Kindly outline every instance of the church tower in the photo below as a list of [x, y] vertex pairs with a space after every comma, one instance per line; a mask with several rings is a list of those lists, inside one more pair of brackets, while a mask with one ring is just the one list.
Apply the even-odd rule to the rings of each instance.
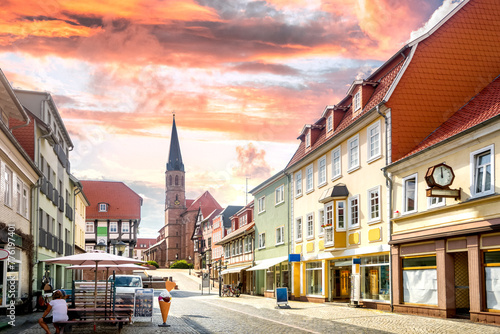
[[185, 186], [185, 174], [176, 126], [174, 114], [168, 160], [166, 165], [165, 180], [166, 184], [165, 189], [165, 228], [166, 250], [166, 259], [168, 264], [182, 258], [186, 255], [181, 253], [181, 249], [183, 249], [183, 227], [181, 215], [186, 211]]

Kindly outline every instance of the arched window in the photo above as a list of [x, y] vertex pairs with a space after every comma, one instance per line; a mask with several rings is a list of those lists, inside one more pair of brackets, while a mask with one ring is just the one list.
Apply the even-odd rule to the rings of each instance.
[[170, 174], [169, 179], [169, 185], [172, 185], [172, 177]]
[[181, 180], [181, 185], [184, 186], [184, 178], [182, 175]]
[[175, 185], [179, 185], [179, 179], [177, 174], [175, 177]]

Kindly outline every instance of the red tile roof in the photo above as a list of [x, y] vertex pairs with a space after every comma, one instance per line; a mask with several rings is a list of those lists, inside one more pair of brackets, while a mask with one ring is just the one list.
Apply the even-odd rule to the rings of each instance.
[[403, 57], [396, 57], [391, 61], [389, 61], [382, 66], [386, 68], [377, 71], [377, 77], [371, 79], [379, 82], [379, 83], [372, 95], [359, 115], [353, 118], [352, 115], [352, 110], [351, 97], [348, 96], [343, 99], [340, 104], [345, 105], [351, 105], [345, 114], [332, 136], [326, 137], [326, 126], [322, 129], [317, 139], [314, 143], [311, 143], [311, 149], [306, 152], [305, 147], [305, 142], [301, 141], [297, 150], [287, 166], [288, 168], [295, 164], [305, 157], [313, 152], [324, 144], [329, 140], [336, 137], [347, 128], [365, 114], [381, 102], [403, 65]]
[[457, 135], [494, 117], [500, 115], [500, 76], [499, 76], [464, 106], [457, 111], [447, 120], [436, 129], [424, 140], [418, 144], [415, 148], [402, 158], [403, 159], [454, 136]]
[[[90, 204], [86, 211], [87, 220], [100, 219], [123, 219], [121, 220], [137, 219], [141, 219], [141, 212], [142, 198], [126, 185], [122, 182], [102, 181], [90, 181], [80, 181], [83, 187], [83, 191], [88, 199]], [[99, 212], [98, 209], [99, 203], [109, 203], [108, 212]]]
[[249, 234], [245, 232], [254, 231], [255, 222], [251, 222], [253, 223], [246, 224], [238, 229], [226, 235], [223, 239], [216, 243], [214, 244], [217, 245], [222, 245], [230, 241], [246, 234]]
[[500, 73], [500, 19], [498, 15], [500, 11], [500, 2], [496, 0], [472, 0], [462, 2], [454, 13], [429, 36], [419, 42], [410, 63], [386, 105], [392, 109], [391, 117], [392, 131], [392, 160], [396, 161], [407, 154], [462, 106], [483, 89]]
[[212, 195], [207, 191], [206, 191], [196, 199], [188, 206], [188, 200], [186, 201], [187, 207], [187, 211], [197, 211], [201, 206], [202, 213], [204, 218], [207, 218], [214, 210], [218, 209], [222, 209], [222, 208]]

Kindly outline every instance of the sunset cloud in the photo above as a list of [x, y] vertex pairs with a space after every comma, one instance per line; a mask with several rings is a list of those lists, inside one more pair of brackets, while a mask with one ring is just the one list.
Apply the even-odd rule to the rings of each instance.
[[246, 176], [250, 176], [253, 187], [284, 167], [296, 148], [298, 134], [304, 124], [314, 122], [326, 106], [341, 101], [354, 78], [366, 78], [391, 56], [428, 21], [426, 30], [456, 4], [457, 0], [274, 0], [261, 1], [241, 0], [228, 1], [212, 0], [86, 0], [27, 0], [20, 2], [5, 0], [0, 6], [0, 64], [9, 81], [17, 88], [51, 92], [76, 148], [71, 153], [72, 169], [77, 177], [120, 180], [129, 183], [145, 196], [143, 223], [160, 228], [163, 223], [163, 177], [173, 114], [175, 112], [187, 175], [188, 196], [195, 197], [209, 189], [221, 204], [242, 204], [245, 198]]

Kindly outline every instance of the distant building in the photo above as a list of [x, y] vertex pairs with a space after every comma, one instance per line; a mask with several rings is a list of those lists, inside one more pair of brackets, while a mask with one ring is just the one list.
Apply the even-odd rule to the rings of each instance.
[[[32, 237], [37, 210], [33, 210], [33, 187], [42, 175], [40, 171], [10, 131], [14, 122], [26, 125], [30, 122], [29, 117], [14, 94], [10, 85], [0, 69], [0, 171], [1, 179], [0, 186], [0, 249], [15, 250], [10, 261], [6, 258], [7, 254], [2, 250], [2, 260], [0, 260], [0, 285], [5, 288], [0, 288], [0, 308], [5, 308], [12, 302], [19, 305], [22, 297], [31, 295], [32, 291], [33, 263], [32, 263], [35, 241]], [[14, 276], [18, 278], [17, 284], [9, 284], [7, 289], [5, 277]], [[9, 262], [15, 264], [12, 266], [8, 265]]]
[[201, 210], [203, 217], [208, 217], [215, 209], [223, 209], [208, 191], [205, 192], [195, 200], [186, 199], [185, 180], [185, 173], [174, 116], [168, 162], [166, 163], [165, 182], [166, 186], [165, 191], [165, 224], [159, 231], [159, 235], [157, 239], [157, 243], [144, 252], [147, 260], [154, 260], [162, 267], [168, 267], [176, 261], [183, 259], [190, 263], [193, 263], [194, 257], [194, 244], [192, 238], [199, 211]]
[[137, 242], [137, 233], [141, 219], [141, 208], [143, 200], [139, 195], [122, 182], [100, 181], [80, 181], [83, 186], [83, 190], [88, 199], [90, 204], [87, 209], [85, 236], [85, 246], [87, 252], [102, 247], [109, 253], [120, 254], [118, 245], [121, 241], [126, 244], [122, 256], [133, 257], [133, 251]]
[[138, 238], [137, 240], [137, 244], [135, 245], [134, 250], [133, 258], [141, 260], [143, 260], [143, 252], [147, 249], [155, 244], [157, 240], [156, 238]]
[[26, 123], [13, 119], [11, 125], [12, 133], [35, 164], [39, 168], [43, 175], [32, 195], [37, 199], [34, 209], [38, 211], [34, 217], [32, 223], [33, 227], [32, 231], [36, 248], [34, 256], [35, 263], [33, 289], [41, 289], [41, 278], [45, 273], [50, 277], [54, 288], [70, 287], [72, 282], [72, 271], [64, 269], [67, 265], [53, 264], [47, 265], [42, 261], [56, 257], [72, 255], [74, 250], [74, 195], [78, 185], [71, 174], [69, 153], [74, 147], [66, 128], [51, 94], [46, 92], [22, 90], [13, 90], [28, 114], [30, 122]]

